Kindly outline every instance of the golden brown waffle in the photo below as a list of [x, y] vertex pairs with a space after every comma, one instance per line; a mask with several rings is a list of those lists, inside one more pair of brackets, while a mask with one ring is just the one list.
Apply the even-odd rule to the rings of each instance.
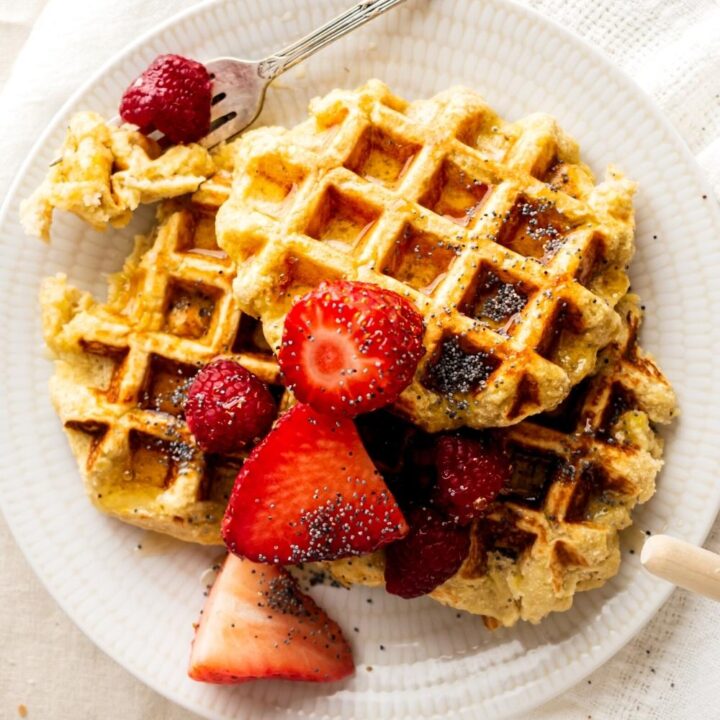
[[208, 152], [198, 144], [174, 146], [163, 152], [158, 144], [129, 125], [110, 126], [96, 113], [80, 112], [71, 117], [59, 160], [52, 164], [43, 183], [21, 206], [21, 221], [27, 233], [48, 241], [54, 208], [74, 213], [100, 231], [108, 226], [121, 227], [127, 224], [138, 205], [175, 197], [195, 191], [204, 180], [213, 174], [215, 168]]
[[[654, 492], [656, 476], [662, 465], [662, 439], [655, 434], [653, 423], [668, 423], [676, 414], [675, 395], [653, 360], [637, 346], [637, 332], [641, 317], [635, 296], [629, 295], [617, 306], [625, 323], [620, 339], [601, 353], [598, 373], [579, 384], [559, 408], [506, 429], [492, 431], [495, 441], [505, 445], [513, 461], [513, 478], [485, 519], [472, 524], [470, 553], [458, 573], [431, 593], [431, 597], [450, 606], [483, 615], [489, 627], [512, 625], [520, 619], [537, 622], [550, 612], [569, 609], [575, 592], [598, 587], [617, 572], [620, 559], [618, 531], [630, 525], [633, 507], [648, 500]], [[405, 478], [416, 487], [424, 471], [415, 450], [431, 447], [431, 440], [404, 421], [380, 415], [363, 429], [367, 445], [395, 491]], [[383, 553], [328, 563], [333, 573], [345, 583], [383, 584]]]
[[219, 355], [234, 358], [268, 383], [277, 382], [277, 368], [255, 320], [242, 314], [232, 294], [233, 264], [215, 243], [214, 222], [216, 207], [226, 198], [229, 176], [220, 174], [203, 185], [191, 201], [174, 201], [159, 207], [159, 227], [151, 237], [139, 239], [122, 272], [111, 278], [108, 303], [98, 303], [88, 295], [68, 286], [64, 275], [45, 280], [41, 293], [45, 338], [57, 357], [56, 372], [51, 382], [51, 395], [80, 466], [90, 498], [100, 510], [136, 525], [198, 543], [221, 543], [219, 523], [242, 458], [205, 455], [198, 450], [182, 416], [184, 392], [199, 366]]
[[270, 346], [278, 349], [285, 315], [295, 299], [325, 279], [358, 279], [382, 285], [411, 299], [425, 316], [427, 355], [394, 409], [429, 432], [461, 426], [505, 426], [559, 404], [577, 382], [594, 370], [597, 352], [615, 337], [621, 326], [613, 307], [629, 287], [625, 268], [633, 252], [632, 184], [612, 169], [604, 183], [596, 186], [589, 168], [580, 162], [578, 147], [548, 115], [534, 115], [512, 124], [503, 122], [473, 91], [454, 88], [425, 101], [409, 103], [392, 95], [382, 82], [372, 81], [356, 91], [336, 91], [310, 104], [311, 119], [293, 129], [260, 128], [237, 141], [236, 168], [231, 197], [218, 212], [218, 242], [242, 268], [233, 286], [243, 311], [261, 320]]

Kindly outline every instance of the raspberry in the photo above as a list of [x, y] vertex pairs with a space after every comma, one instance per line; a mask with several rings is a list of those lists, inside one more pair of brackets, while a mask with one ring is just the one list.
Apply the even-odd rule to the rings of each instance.
[[440, 437], [436, 445], [437, 460], [437, 484], [433, 498], [436, 505], [443, 509], [449, 517], [459, 524], [466, 524], [481, 515], [489, 503], [493, 501], [511, 475], [511, 465], [507, 454], [497, 445], [492, 445], [489, 438], [477, 439], [454, 435]]
[[200, 370], [190, 386], [185, 405], [185, 418], [200, 447], [204, 452], [225, 453], [236, 452], [248, 443], [261, 437], [270, 427], [276, 414], [275, 402], [266, 385], [254, 375], [236, 362], [220, 359], [210, 363]]
[[120, 104], [119, 112], [123, 121], [137, 125], [146, 134], [156, 130], [160, 131], [174, 143], [187, 143], [197, 141], [209, 131], [212, 93], [212, 79], [204, 66], [196, 61], [177, 55], [160, 55], [150, 65], [125, 91]]
[[396, 293], [368, 283], [342, 281], [322, 282], [317, 288], [297, 301], [286, 317], [283, 338], [278, 360], [286, 382], [299, 400], [308, 404], [318, 411], [334, 415], [352, 416], [374, 410], [393, 402], [412, 380], [419, 361], [425, 351], [422, 343], [423, 331], [422, 317], [409, 301]]
[[410, 525], [410, 531], [406, 537], [387, 546], [385, 553], [385, 578], [386, 588], [389, 593], [405, 598], [412, 598], [427, 594], [444, 582], [457, 572], [468, 554], [470, 546], [470, 539], [468, 531], [444, 519], [435, 511], [425, 508], [415, 508], [405, 516]]

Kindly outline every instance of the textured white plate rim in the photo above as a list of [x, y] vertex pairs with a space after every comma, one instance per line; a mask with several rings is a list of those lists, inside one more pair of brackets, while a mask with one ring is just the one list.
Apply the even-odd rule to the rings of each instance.
[[[178, 13], [153, 27], [115, 54], [84, 82], [68, 99], [52, 118], [32, 148], [13, 181], [0, 209], [0, 227], [4, 226], [9, 213], [13, 210], [11, 203], [25, 173], [35, 160], [38, 150], [42, 147], [59, 123], [63, 122], [68, 111], [89, 88], [115, 65], [154, 37], [191, 16], [203, 14], [208, 8], [221, 4], [227, 0], [206, 0]], [[631, 623], [588, 662], [563, 669], [563, 680], [559, 683], [548, 683], [535, 688], [531, 698], [525, 692], [525, 701], [514, 698], [512, 711], [508, 715], [517, 716], [557, 696], [586, 677], [612, 657], [638, 633], [654, 616], [675, 589], [671, 584], [665, 584], [657, 589], [653, 601], [634, 617]], [[647, 108], [649, 112], [674, 139], [681, 154], [709, 198], [714, 198], [714, 193], [683, 138], [665, 116], [654, 100], [646, 94], [634, 80], [618, 69], [606, 55], [572, 31], [556, 23], [535, 10], [519, 4], [514, 0], [495, 0], [510, 5], [534, 22], [563, 36], [567, 42], [580, 46], [620, 82], [628, 86]], [[10, 514], [4, 511], [0, 500], [0, 508], [17, 543], [31, 567], [56, 602], [89, 639], [120, 665], [155, 691], [182, 706], [205, 717], [208, 710], [201, 704], [174, 692], [148, 676], [106, 638], [97, 636], [86, 623], [84, 617], [58, 594], [52, 584], [48, 584], [37, 559], [30, 555], [17, 534]], [[711, 506], [701, 522], [688, 531], [686, 538], [700, 545], [705, 540], [720, 510], [720, 482], [714, 488]], [[5, 452], [9, 450], [6, 442], [9, 417], [4, 413], [0, 425], [0, 451]], [[712, 201], [705, 205], [716, 227], [720, 229], [720, 212], [716, 203]], [[551, 674], [561, 672], [556, 668]]]

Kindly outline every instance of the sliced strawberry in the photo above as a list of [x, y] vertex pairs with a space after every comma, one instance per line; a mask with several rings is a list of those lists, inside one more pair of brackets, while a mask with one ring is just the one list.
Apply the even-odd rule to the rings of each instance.
[[404, 535], [408, 529], [401, 511], [367, 453], [352, 420], [331, 418], [317, 413], [307, 405], [297, 404], [281, 417], [274, 428], [252, 452], [239, 472], [222, 523], [223, 539], [231, 552], [261, 562], [288, 564], [332, 559], [368, 553]]
[[303, 594], [287, 571], [278, 566], [257, 565], [248, 560], [229, 555], [208, 597], [192, 646], [189, 675], [194, 680], [212, 683], [235, 683], [258, 678], [279, 678], [313, 681], [335, 681], [352, 674], [354, 668], [351, 650], [338, 625], [309, 597]]
[[299, 399], [317, 410], [335, 415], [354, 415], [371, 411], [393, 402], [412, 380], [419, 361], [424, 353], [422, 317], [409, 301], [396, 293], [368, 283], [336, 281], [323, 283], [295, 303], [286, 317], [282, 344], [278, 358], [286, 383]]

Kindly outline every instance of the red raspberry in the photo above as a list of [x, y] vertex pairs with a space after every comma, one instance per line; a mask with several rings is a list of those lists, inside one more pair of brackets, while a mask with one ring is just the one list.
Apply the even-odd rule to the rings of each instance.
[[437, 443], [436, 457], [437, 467], [437, 484], [433, 499], [436, 505], [443, 509], [449, 517], [459, 524], [466, 524], [481, 515], [489, 503], [493, 501], [510, 476], [512, 468], [509, 457], [498, 445], [492, 444], [489, 438], [477, 439], [454, 435], [440, 437]]
[[412, 598], [427, 594], [444, 582], [457, 572], [468, 554], [470, 546], [469, 531], [443, 519], [436, 511], [424, 508], [416, 508], [405, 515], [411, 530], [406, 537], [387, 546], [385, 553], [385, 578], [386, 588], [389, 593], [405, 598]]
[[369, 412], [393, 402], [412, 380], [419, 361], [424, 353], [422, 317], [409, 301], [396, 293], [368, 283], [342, 281], [322, 282], [317, 288], [297, 301], [286, 316], [282, 345], [277, 358], [288, 386], [298, 398], [320, 412], [349, 416]]
[[124, 92], [120, 105], [119, 112], [123, 121], [137, 125], [146, 134], [156, 130], [162, 132], [174, 143], [187, 143], [197, 141], [209, 131], [212, 93], [212, 79], [204, 66], [196, 61], [177, 55], [160, 55], [150, 65]]
[[185, 416], [189, 427], [203, 452], [230, 453], [238, 451], [246, 444], [261, 437], [270, 427], [276, 414], [275, 402], [266, 385], [244, 367], [230, 360], [219, 359], [210, 363], [200, 370], [190, 386], [185, 405]]

